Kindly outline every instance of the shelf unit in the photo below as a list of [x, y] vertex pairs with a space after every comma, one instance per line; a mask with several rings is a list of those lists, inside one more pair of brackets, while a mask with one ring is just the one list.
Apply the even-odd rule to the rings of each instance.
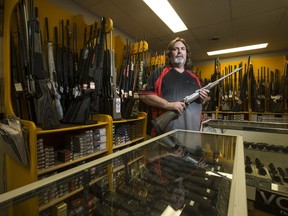
[[[30, 163], [27, 167], [20, 164], [5, 154], [5, 174], [4, 178], [6, 191], [10, 191], [32, 183], [38, 182], [41, 179], [48, 179], [57, 173], [65, 173], [79, 165], [88, 163], [107, 155], [111, 154], [116, 151], [146, 140], [147, 114], [141, 111], [135, 119], [125, 119], [114, 121], [111, 116], [102, 114], [92, 115], [91, 118], [95, 123], [85, 125], [67, 124], [61, 124], [59, 128], [50, 130], [43, 130], [37, 126], [34, 122], [26, 120], [21, 120], [21, 124], [27, 129], [29, 135], [28, 139], [29, 157]], [[94, 149], [76, 157], [70, 155], [67, 161], [64, 153], [64, 163], [54, 159], [57, 155], [57, 152], [62, 150], [69, 146], [72, 137], [90, 131], [94, 134], [95, 130], [99, 130], [104, 131], [104, 134], [97, 134], [101, 137], [99, 148]], [[40, 212], [74, 195], [83, 191], [84, 186], [80, 182], [80, 186], [60, 197], [39, 205], [39, 198], [35, 197], [20, 204], [15, 208], [8, 211], [8, 215], [39, 215]], [[4, 75], [4, 91], [5, 111], [7, 116], [15, 116], [11, 100], [11, 66], [10, 43], [4, 43], [3, 46], [4, 53], [3, 57], [5, 74]], [[136, 124], [138, 129], [137, 136], [134, 137], [132, 132], [128, 141], [121, 144], [113, 148], [113, 135], [112, 128], [120, 125], [127, 125], [133, 128]], [[9, 1], [5, 1], [5, 8], [4, 13], [6, 18], [4, 22], [4, 31], [3, 35], [4, 41], [10, 41], [11, 16], [19, 0], [13, 0]], [[82, 17], [60, 12], [57, 16], [50, 17], [52, 22], [57, 23], [60, 15], [69, 19], [71, 18], [80, 24], [86, 25], [83, 21]], [[95, 184], [108, 179], [109, 167], [106, 167], [107, 173], [101, 176], [97, 176], [88, 183]], [[49, 4], [48, 10], [43, 10], [42, 17], [52, 7], [48, 1], [36, 1], [37, 5], [42, 5]], [[52, 151], [48, 152], [42, 151], [45, 146], [51, 147]], [[50, 159], [44, 158], [50, 154]], [[43, 145], [39, 148], [39, 141]], [[39, 160], [41, 153], [43, 158]], [[48, 166], [45, 165], [48, 159]]]
[[[23, 125], [29, 130], [29, 142], [30, 166], [24, 167], [16, 162], [8, 156], [6, 156], [6, 187], [7, 191], [20, 187], [47, 177], [63, 171], [68, 170], [78, 165], [91, 161], [108, 154], [112, 154], [112, 120], [111, 116], [105, 115], [96, 115], [92, 118], [98, 122], [90, 125], [83, 125], [65, 126], [60, 129], [46, 130], [42, 130], [36, 127], [34, 123], [29, 121], [22, 121]], [[90, 154], [85, 155], [76, 159], [65, 162], [54, 161], [52, 162], [45, 158], [42, 160], [52, 164], [51, 166], [39, 170], [39, 149], [37, 149], [37, 140], [42, 139], [44, 143], [48, 145], [52, 142], [55, 149], [63, 148], [68, 143], [63, 142], [68, 135], [81, 133], [93, 129], [105, 129], [105, 149], [98, 150]], [[63, 196], [50, 202], [46, 202], [44, 205], [40, 205], [39, 210], [41, 211], [75, 194], [81, 192], [81, 186], [79, 188], [66, 194]], [[34, 198], [34, 202], [30, 200], [23, 205], [23, 208], [18, 208], [13, 211], [13, 215], [24, 211], [23, 210], [24, 206], [29, 206], [31, 207], [28, 214], [37, 215], [38, 209], [34, 208], [39, 205], [39, 200]], [[56, 151], [54, 151], [51, 158], [56, 158]], [[43, 154], [47, 156], [47, 153]]]
[[[147, 115], [143, 112], [139, 112], [138, 118], [133, 119], [113, 121], [111, 116], [99, 114], [93, 116], [93, 120], [97, 121], [97, 123], [89, 125], [72, 125], [63, 127], [59, 129], [47, 130], [42, 130], [36, 127], [33, 122], [22, 120], [23, 125], [28, 129], [29, 133], [30, 166], [26, 167], [23, 167], [8, 156], [6, 156], [6, 171], [7, 191], [9, 191], [28, 184], [68, 170], [81, 164], [89, 162], [129, 146], [134, 145], [145, 140], [147, 119]], [[39, 157], [37, 161], [39, 154], [39, 149], [37, 149], [37, 142], [40, 138], [46, 145], [53, 144], [54, 149], [58, 149], [67, 146], [65, 142], [70, 135], [82, 133], [94, 129], [105, 129], [105, 149], [101, 149], [73, 160], [73, 159], [66, 162], [60, 162], [55, 160], [53, 165], [44, 169], [39, 170]], [[39, 204], [39, 199], [30, 200], [24, 203], [22, 208], [17, 208], [13, 211], [13, 215], [23, 211], [24, 206], [39, 206], [39, 210], [32, 207], [28, 212], [34, 216], [35, 212], [42, 211], [78, 193], [82, 192], [83, 186], [79, 182], [79, 187], [72, 191], [70, 190], [63, 195], [56, 199], [49, 201], [46, 200], [44, 204]], [[127, 133], [133, 133], [133, 127], [129, 125], [133, 125], [136, 124], [138, 128], [138, 133], [136, 137], [130, 135], [130, 141], [113, 147], [113, 137], [112, 130], [113, 126], [126, 125], [130, 126]], [[91, 181], [89, 184], [94, 184], [108, 177], [108, 173]], [[116, 171], [110, 168], [113, 168], [108, 166], [107, 169], [112, 173]], [[54, 151], [53, 158], [57, 157], [56, 151]], [[45, 159], [46, 163], [49, 159]], [[19, 173], [22, 178], [19, 178]]]

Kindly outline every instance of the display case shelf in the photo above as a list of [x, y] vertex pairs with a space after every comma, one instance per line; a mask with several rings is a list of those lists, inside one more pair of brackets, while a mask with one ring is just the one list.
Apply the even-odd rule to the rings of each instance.
[[[83, 214], [88, 211], [93, 215], [113, 215], [118, 214], [131, 215], [134, 211], [139, 215], [192, 215], [198, 213], [198, 215], [247, 215], [245, 185], [243, 141], [241, 136], [229, 135], [221, 135], [213, 133], [204, 133], [193, 131], [175, 130], [131, 146], [121, 150], [70, 169], [0, 195], [0, 209], [14, 213], [30, 200], [37, 199], [40, 195], [42, 201], [46, 201], [38, 209], [40, 215], [55, 211], [56, 206], [67, 206], [62, 209], [67, 215], [72, 215], [74, 211]], [[66, 184], [66, 188], [61, 196], [54, 200], [43, 192]], [[21, 215], [34, 215], [27, 209], [22, 209]], [[91, 208], [91, 196], [94, 200]], [[71, 187], [76, 189], [70, 191]], [[96, 173], [100, 174], [94, 177]]]

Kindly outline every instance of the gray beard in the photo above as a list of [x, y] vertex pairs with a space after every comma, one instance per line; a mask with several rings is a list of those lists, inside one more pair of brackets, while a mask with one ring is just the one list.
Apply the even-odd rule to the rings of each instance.
[[185, 64], [185, 59], [182, 57], [175, 57], [172, 61], [173, 65], [176, 66], [184, 66]]

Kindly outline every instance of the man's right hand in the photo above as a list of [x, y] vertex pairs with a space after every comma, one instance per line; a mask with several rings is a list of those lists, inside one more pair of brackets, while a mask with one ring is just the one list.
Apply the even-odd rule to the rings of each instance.
[[183, 102], [178, 101], [176, 102], [168, 102], [167, 106], [166, 107], [167, 110], [174, 110], [180, 114], [181, 114], [186, 107], [185, 103]]

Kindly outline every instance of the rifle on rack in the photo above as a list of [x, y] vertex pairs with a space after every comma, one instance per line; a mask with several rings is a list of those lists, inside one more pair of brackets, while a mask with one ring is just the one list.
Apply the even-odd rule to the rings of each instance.
[[273, 94], [271, 94], [271, 111], [274, 112], [279, 113], [283, 113], [285, 110], [286, 103], [288, 96], [288, 68], [287, 64], [288, 60], [288, 55], [285, 55], [284, 72], [280, 80], [280, 71], [276, 69], [275, 72], [275, 86], [277, 86], [277, 87], [276, 91], [275, 88]]
[[111, 55], [111, 68], [112, 86], [111, 84], [113, 98], [112, 109], [113, 112], [112, 113], [113, 120], [117, 120], [122, 118], [121, 113], [121, 99], [118, 94], [116, 88], [116, 73], [117, 75], [115, 64], [115, 54], [112, 50]]
[[54, 59], [53, 48], [52, 42], [50, 41], [49, 32], [48, 19], [46, 16], [45, 21], [46, 27], [47, 41], [48, 63], [49, 73], [49, 77], [51, 85], [51, 92], [53, 96], [54, 102], [58, 116], [58, 118], [60, 121], [63, 117], [63, 111], [60, 99], [61, 99], [61, 96], [59, 92], [58, 91], [59, 89], [57, 79], [57, 72], [56, 72]]
[[[73, 71], [74, 83], [74, 87], [78, 88], [76, 90], [77, 92], [79, 91], [78, 86], [79, 82], [78, 65], [78, 61], [77, 44], [77, 27], [76, 23], [73, 23], [73, 50], [72, 54], [73, 64]], [[77, 93], [75, 94], [78, 95]]]
[[101, 21], [101, 25], [99, 29], [97, 27], [97, 23], [95, 23], [94, 34], [92, 34], [93, 30], [93, 27], [91, 27], [89, 40], [84, 45], [83, 49], [81, 53], [81, 57], [79, 65], [79, 73], [80, 71], [79, 80], [82, 85], [82, 89], [81, 94], [75, 97], [70, 104], [67, 113], [64, 117], [64, 122], [83, 124], [92, 123], [89, 119], [91, 113], [96, 114], [99, 112], [100, 99], [102, 91], [103, 72], [104, 54], [104, 41], [106, 37], [105, 27], [106, 23], [106, 19], [103, 17]]
[[[233, 85], [232, 76], [231, 76], [227, 79], [229, 84], [228, 83], [229, 88], [228, 86], [229, 91], [227, 92], [229, 92], [228, 97], [228, 99], [230, 106], [229, 105], [231, 111], [231, 107], [233, 106]], [[231, 73], [232, 71], [232, 65], [228, 65], [228, 73]]]
[[64, 116], [65, 109], [64, 102], [65, 98], [64, 91], [63, 75], [62, 58], [62, 49], [59, 45], [58, 40], [58, 28], [56, 25], [54, 28], [54, 36], [55, 54], [55, 69], [57, 73], [58, 93], [59, 91], [60, 97], [60, 102], [62, 109], [63, 114]]
[[[144, 76], [144, 60], [145, 56], [144, 52], [148, 50], [148, 45], [146, 41], [137, 42], [132, 45], [132, 50], [130, 44], [128, 40], [127, 40], [123, 63], [122, 65], [123, 77], [122, 75], [123, 82], [122, 87], [120, 84], [119, 87], [121, 89], [122, 107], [122, 117], [128, 119], [135, 118], [138, 116], [139, 106], [140, 101], [139, 100], [139, 96], [136, 91], [142, 88]], [[141, 54], [143, 59], [141, 61]]]
[[[67, 50], [67, 59], [68, 63], [67, 67], [68, 73], [68, 84], [69, 92], [68, 90], [69, 97], [70, 99], [72, 95], [72, 91], [75, 86], [74, 85], [74, 75], [73, 58], [73, 54], [72, 50], [70, 46], [71, 45], [70, 42], [72, 36], [72, 32], [69, 20], [67, 20], [66, 23], [66, 34], [67, 40], [66, 38]], [[69, 102], [71, 101], [69, 98]]]
[[[235, 96], [235, 103], [233, 107], [235, 106], [240, 97], [241, 91], [242, 75], [242, 69], [241, 69], [238, 74], [237, 89], [237, 94]], [[240, 62], [239, 65], [239, 67], [243, 68], [242, 67], [242, 62]]]
[[128, 64], [128, 58], [129, 52], [128, 41], [124, 47], [123, 56], [123, 58], [122, 63], [120, 68], [119, 77], [118, 75], [117, 80], [119, 91], [120, 95], [121, 93], [121, 98], [123, 98], [124, 94], [125, 78], [126, 72], [126, 68]]
[[[107, 69], [106, 73], [104, 72], [106, 75], [106, 86], [108, 97], [108, 105], [106, 108], [108, 107], [109, 113], [112, 116], [113, 120], [118, 120], [122, 118], [121, 113], [121, 99], [118, 94], [116, 88], [116, 73], [117, 75], [115, 64], [115, 53], [112, 49], [113, 46], [112, 41], [112, 34], [113, 24], [111, 19], [107, 20], [107, 22], [109, 22], [106, 29], [106, 33], [110, 32], [110, 49], [109, 51], [107, 47], [105, 52], [109, 55], [106, 55], [106, 65]], [[107, 46], [107, 40], [106, 42], [106, 48]]]
[[[172, 120], [176, 119], [179, 115], [179, 113], [175, 111], [166, 111], [166, 112], [156, 118], [152, 120], [152, 124], [153, 124], [158, 134], [163, 133], [165, 129]], [[202, 88], [209, 90], [213, 88], [217, 85], [223, 80], [242, 69], [240, 68], [236, 68], [234, 71], [228, 74], [213, 82], [211, 82], [207, 85]], [[199, 98], [199, 90], [196, 91], [196, 92], [192, 94], [187, 96], [182, 100], [186, 105], [187, 106], [194, 101]]]
[[[234, 74], [233, 89], [233, 106], [232, 104], [231, 108], [235, 105], [237, 97], [238, 92], [237, 79], [237, 74]], [[238, 68], [237, 67], [237, 65], [234, 65], [234, 69]], [[238, 78], [239, 80], [239, 75]]]
[[12, 31], [11, 31], [10, 35], [10, 39], [11, 61], [11, 78], [12, 80], [11, 91], [13, 94], [13, 96], [11, 98], [13, 107], [16, 107], [15, 113], [16, 115], [17, 116], [23, 119], [23, 116], [21, 106], [21, 97], [23, 94], [23, 89], [21, 81], [21, 77], [19, 73], [20, 70], [19, 70], [17, 62], [17, 58], [16, 47]]
[[106, 18], [102, 17], [101, 23], [98, 36], [97, 36], [94, 56], [93, 63], [89, 66], [88, 76], [92, 81], [94, 83], [95, 89], [92, 94], [91, 103], [91, 107], [90, 105], [91, 111], [92, 113], [97, 114], [99, 113], [100, 98], [103, 84], [103, 75], [104, 55], [104, 43], [106, 39]]
[[266, 83], [265, 86], [266, 86], [265, 89], [265, 102], [266, 100], [265, 107], [265, 111], [268, 112], [270, 111], [270, 99], [271, 91], [270, 87], [271, 89], [270, 80], [270, 71], [268, 67], [267, 69]]
[[[223, 82], [222, 93], [221, 106], [221, 110], [223, 111], [227, 111], [231, 110], [231, 102], [229, 96], [229, 87], [230, 89], [229, 85], [230, 85], [229, 79], [225, 79]], [[228, 71], [230, 66], [226, 67], [225, 67], [224, 71], [224, 75], [225, 77], [228, 73]]]
[[88, 84], [88, 73], [87, 73], [89, 66], [91, 60], [93, 55], [94, 44], [92, 43], [94, 36], [96, 39], [97, 33], [97, 22], [95, 22], [94, 27], [94, 34], [92, 34], [93, 30], [93, 25], [90, 26], [89, 38], [86, 41], [87, 29], [88, 28], [85, 28], [84, 33], [84, 38], [83, 47], [80, 52], [79, 66], [78, 79], [78, 84], [82, 85], [82, 89], [86, 89]]
[[[209, 107], [207, 111], [211, 111], [216, 110], [217, 106], [218, 108], [219, 98], [219, 92], [221, 88], [221, 85], [220, 87], [216, 86], [215, 88], [211, 89], [210, 95], [211, 97], [210, 102], [209, 100], [208, 105]], [[220, 70], [220, 65], [219, 58], [217, 58], [215, 59], [214, 68], [214, 72], [211, 77], [211, 81], [214, 81], [220, 78], [221, 77]]]
[[68, 79], [67, 54], [67, 49], [65, 45], [64, 34], [65, 36], [64, 25], [64, 21], [62, 18], [61, 23], [61, 30], [62, 28], [61, 34], [62, 32], [61, 39], [62, 44], [61, 49], [61, 62], [62, 70], [61, 68], [62, 74], [62, 80], [61, 86], [63, 86], [61, 98], [61, 101], [63, 109], [64, 114], [65, 114], [67, 110], [69, 105], [69, 100], [68, 102], [69, 96], [69, 92]]
[[243, 111], [248, 111], [247, 104], [248, 86], [248, 76], [250, 68], [250, 55], [248, 58], [248, 62], [247, 66], [245, 63], [244, 76], [242, 76], [242, 70], [240, 71], [241, 83], [239, 83], [240, 88], [239, 93], [240, 91], [238, 99], [236, 103], [232, 109], [233, 112], [238, 111], [236, 112]]
[[[18, 13], [16, 15], [17, 30], [18, 42], [18, 53], [17, 51], [19, 61], [20, 81], [22, 81], [23, 93], [24, 93], [27, 106], [27, 109], [25, 109], [24, 106], [20, 108], [25, 112], [22, 112], [22, 118], [27, 119], [31, 121], [36, 122], [36, 113], [34, 103], [34, 97], [35, 87], [34, 80], [30, 72], [29, 46], [28, 31], [28, 25], [27, 27], [28, 19], [28, 15], [27, 6], [24, 1], [20, 1], [18, 5], [17, 4], [17, 9]], [[27, 113], [29, 115], [24, 115]]]
[[40, 29], [38, 18], [38, 12], [37, 8], [34, 8], [33, 0], [29, 0], [29, 6], [30, 18], [28, 24], [29, 30], [31, 38], [29, 38], [30, 52], [29, 51], [30, 57], [30, 74], [33, 78], [35, 82], [35, 87], [34, 92], [35, 98], [36, 116], [37, 124], [41, 126], [44, 129], [53, 129], [59, 127], [60, 122], [59, 121], [55, 107], [53, 105], [52, 100], [49, 89], [47, 84], [48, 78], [47, 73], [44, 69], [43, 63], [42, 48]]
[[86, 38], [86, 32], [85, 30], [83, 49], [81, 50], [79, 66], [79, 74], [77, 77], [78, 83], [75, 84], [81, 86], [81, 88], [78, 93], [71, 101], [64, 116], [63, 121], [63, 122], [70, 123], [86, 124], [90, 114], [91, 92], [91, 91], [88, 87], [87, 70], [88, 72], [89, 63], [92, 55], [93, 49], [92, 42], [92, 34], [93, 26], [91, 26], [89, 41], [87, 43]]

